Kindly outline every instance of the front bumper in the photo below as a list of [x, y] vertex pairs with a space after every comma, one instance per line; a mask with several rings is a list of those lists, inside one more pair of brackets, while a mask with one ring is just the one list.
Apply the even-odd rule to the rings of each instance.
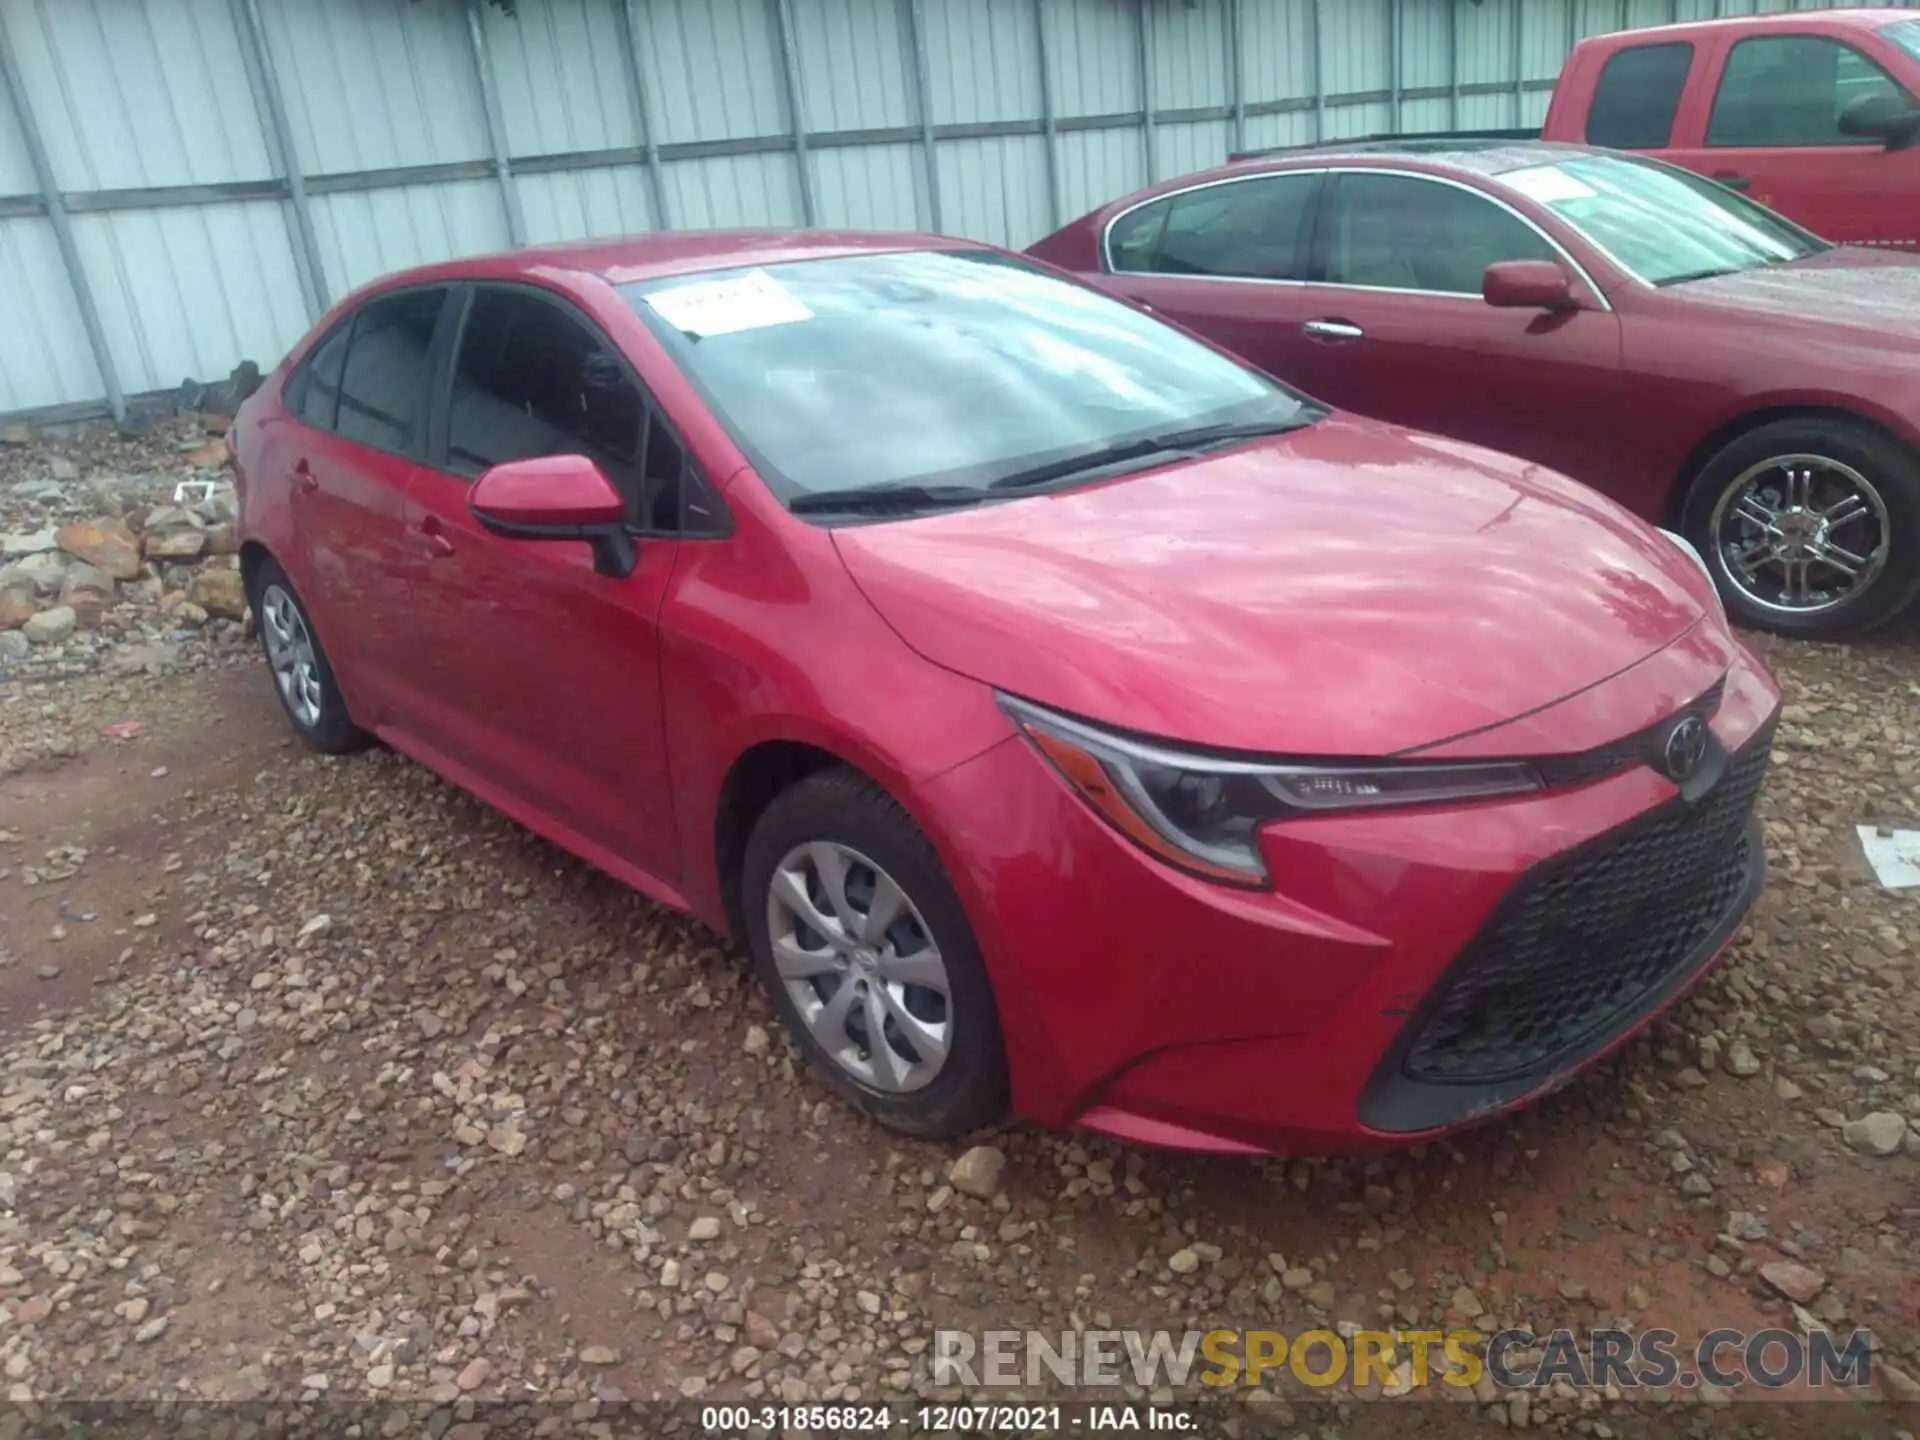
[[1714, 770], [1686, 793], [1645, 765], [1575, 788], [1477, 805], [1309, 818], [1270, 827], [1263, 838], [1274, 891], [1242, 892], [1183, 875], [1138, 852], [1077, 801], [1024, 742], [1014, 739], [935, 781], [919, 796], [976, 925], [1005, 1029], [1017, 1108], [1040, 1123], [1084, 1125], [1139, 1142], [1230, 1152], [1342, 1149], [1406, 1141], [1468, 1124], [1546, 1092], [1624, 1041], [1674, 999], [1723, 952], [1760, 887], [1764, 861], [1752, 815], [1779, 691], [1747, 652], [1729, 645], [1722, 696], [1711, 719]]

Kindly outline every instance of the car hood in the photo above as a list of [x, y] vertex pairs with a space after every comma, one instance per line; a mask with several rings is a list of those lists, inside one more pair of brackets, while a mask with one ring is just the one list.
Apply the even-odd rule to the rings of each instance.
[[1339, 416], [1298, 432], [1113, 481], [956, 512], [837, 529], [834, 541], [857, 584], [906, 642], [929, 660], [1022, 697], [1118, 727], [1201, 745], [1277, 754], [1366, 757], [1417, 748], [1509, 720], [1601, 682], [1675, 641], [1706, 613], [1705, 578], [1679, 550], [1614, 504], [1552, 473], [1464, 444]]
[[1842, 247], [1799, 262], [1687, 283], [1667, 291], [1693, 303], [1741, 312], [1776, 330], [1782, 320], [1845, 326], [1907, 343], [1902, 348], [1920, 348], [1920, 254], [1855, 247]]

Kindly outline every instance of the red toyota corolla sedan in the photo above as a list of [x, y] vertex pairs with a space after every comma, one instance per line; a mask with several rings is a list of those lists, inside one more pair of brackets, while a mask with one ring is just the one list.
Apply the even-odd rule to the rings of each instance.
[[1650, 520], [1682, 530], [1711, 563], [1725, 600], [1741, 623], [1818, 638], [1859, 633], [1900, 613], [1920, 590], [1920, 254], [1831, 246], [1722, 185], [1655, 160], [1578, 146], [1430, 140], [1295, 152], [1187, 176], [1106, 206], [1034, 246], [1031, 253], [1187, 325], [1322, 401], [1500, 450], [1587, 482]]
[[1534, 465], [1325, 410], [1150, 315], [1012, 254], [948, 239], [736, 233], [673, 235], [464, 261], [392, 277], [340, 304], [245, 406], [235, 428], [245, 576], [278, 692], [298, 733], [326, 752], [379, 738], [648, 895], [735, 935], [815, 1069], [878, 1120], [918, 1134], [957, 1134], [1007, 1111], [1163, 1144], [1242, 1152], [1402, 1141], [1464, 1124], [1545, 1091], [1640, 1027], [1714, 961], [1757, 892], [1764, 864], [1754, 817], [1779, 691], [1730, 631], [1697, 555], [1599, 496]]

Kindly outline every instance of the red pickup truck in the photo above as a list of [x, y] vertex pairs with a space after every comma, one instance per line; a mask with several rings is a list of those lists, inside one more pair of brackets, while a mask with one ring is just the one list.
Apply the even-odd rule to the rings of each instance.
[[1572, 50], [1554, 91], [1542, 138], [1642, 152], [1720, 180], [1833, 242], [1920, 250], [1920, 13], [1883, 7], [1750, 16], [1621, 32], [1586, 39]]

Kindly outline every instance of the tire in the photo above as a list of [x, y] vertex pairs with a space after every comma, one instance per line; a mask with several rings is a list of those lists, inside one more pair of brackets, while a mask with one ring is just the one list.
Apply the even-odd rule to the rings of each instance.
[[[883, 1126], [922, 1138], [953, 1138], [1004, 1118], [1009, 1105], [1006, 1059], [993, 993], [971, 927], [931, 843], [903, 809], [878, 785], [852, 770], [836, 768], [813, 773], [777, 796], [753, 827], [742, 865], [742, 911], [754, 967], [775, 1009], [817, 1071], [830, 1086]], [[890, 879], [904, 900], [876, 942], [861, 930]], [[835, 867], [847, 911], [833, 905], [824, 884]], [[944, 1057], [933, 1064], [926, 1036], [944, 1036]], [[903, 981], [902, 976], [932, 977], [936, 969], [946, 989]], [[881, 1047], [872, 1046], [874, 1016], [880, 1017]], [[790, 898], [796, 879], [804, 887], [799, 907]], [[809, 906], [822, 925], [810, 927], [802, 917]], [[838, 924], [842, 912], [852, 916], [854, 929]], [[844, 1023], [834, 1019], [836, 1000], [844, 1006]]]
[[248, 597], [278, 699], [294, 729], [303, 741], [321, 753], [339, 755], [367, 748], [373, 738], [351, 720], [328, 657], [290, 580], [275, 560], [266, 557], [257, 566], [248, 585]]
[[[1842, 639], [1867, 632], [1900, 615], [1920, 589], [1920, 457], [1864, 423], [1842, 418], [1808, 416], [1771, 422], [1733, 440], [1707, 463], [1689, 488], [1682, 510], [1682, 529], [1707, 560], [1733, 620], [1740, 625], [1808, 639]], [[1814, 603], [1795, 604], [1786, 587], [1792, 569], [1765, 558], [1744, 575], [1734, 558], [1757, 545], [1782, 545], [1800, 558], [1810, 553], [1801, 529], [1779, 539], [1741, 511], [1743, 495], [1759, 499], [1778, 523], [1819, 527], [1819, 510], [1837, 511], [1846, 492], [1860, 493], [1865, 513], [1821, 531], [1820, 548], [1838, 547], [1848, 560], [1867, 561], [1854, 581], [1822, 559], [1800, 568], [1800, 591]], [[1801, 489], [1802, 510], [1794, 511], [1794, 473], [1812, 477]]]

